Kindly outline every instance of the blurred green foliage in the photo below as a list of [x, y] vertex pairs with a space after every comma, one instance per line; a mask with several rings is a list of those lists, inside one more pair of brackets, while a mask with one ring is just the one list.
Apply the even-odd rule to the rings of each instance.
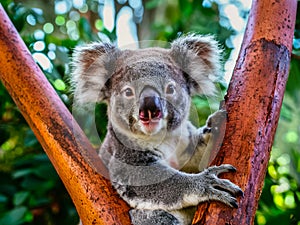
[[[119, 0], [114, 2], [114, 21], [112, 29], [108, 27], [103, 19], [103, 11], [104, 1], [77, 0], [71, 1], [58, 0], [54, 1], [40, 1], [0, 0], [6, 11], [37, 62], [52, 85], [68, 108], [72, 111], [69, 78], [70, 70], [69, 63], [72, 50], [76, 45], [91, 41], [106, 40], [117, 42], [118, 36], [117, 18], [123, 8], [131, 9], [139, 39], [151, 39], [169, 41], [184, 33], [195, 32], [206, 34], [211, 33], [217, 37], [224, 49], [224, 62], [226, 62], [234, 48], [234, 37], [241, 31], [231, 28], [231, 22], [226, 15], [226, 6], [234, 5], [242, 19], [246, 18], [247, 10], [239, 1], [197, 0], [179, 0], [173, 1], [151, 0], [146, 1], [141, 5], [134, 4], [134, 1]], [[0, 84], [0, 225], [35, 224], [77, 224], [79, 219], [72, 202], [61, 181], [31, 130], [1, 83]], [[280, 224], [286, 225], [295, 224], [300, 225], [300, 174], [300, 137], [300, 62], [300, 23], [298, 15], [293, 48], [293, 58], [291, 64], [291, 70], [272, 153], [258, 210], [255, 223], [259, 225]], [[193, 100], [199, 123], [203, 124], [207, 116], [218, 107], [218, 103], [214, 103], [202, 98], [196, 98]], [[100, 139], [104, 137], [106, 130], [106, 106], [100, 103], [96, 108], [95, 118]], [[219, 84], [223, 92], [227, 84]], [[99, 142], [91, 140], [97, 148]], [[95, 121], [87, 121], [88, 124]]]

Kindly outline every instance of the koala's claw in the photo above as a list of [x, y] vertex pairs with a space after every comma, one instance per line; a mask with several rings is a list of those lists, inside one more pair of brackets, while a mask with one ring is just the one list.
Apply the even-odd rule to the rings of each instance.
[[235, 198], [234, 200], [230, 202], [230, 206], [234, 208], [238, 208], [238, 204]]
[[210, 167], [203, 171], [206, 182], [209, 186], [209, 192], [210, 200], [215, 200], [220, 201], [230, 206], [237, 209], [238, 205], [236, 197], [240, 197], [244, 195], [243, 191], [236, 185], [230, 181], [226, 179], [224, 179], [218, 178], [218, 175], [222, 173], [229, 172], [236, 172], [236, 168], [231, 165], [227, 164], [222, 165]]
[[241, 190], [239, 190], [236, 194], [237, 197], [242, 197], [243, 199], [244, 196], [244, 192]]
[[218, 176], [219, 174], [227, 172], [236, 172], [236, 168], [229, 164], [222, 164], [224, 165], [217, 166], [213, 166], [206, 169], [209, 173], [212, 173]]
[[209, 127], [205, 127], [203, 130], [203, 134], [207, 134], [211, 133], [211, 128]]

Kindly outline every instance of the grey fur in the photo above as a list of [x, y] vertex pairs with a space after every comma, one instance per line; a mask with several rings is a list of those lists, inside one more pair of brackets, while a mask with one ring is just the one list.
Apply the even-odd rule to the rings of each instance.
[[190, 35], [175, 40], [172, 44], [171, 49], [153, 48], [134, 50], [120, 50], [110, 44], [96, 43], [77, 48], [74, 55], [73, 83], [75, 87], [74, 96], [74, 101], [80, 104], [102, 101], [106, 101], [108, 105], [108, 114], [109, 120], [108, 131], [100, 150], [100, 156], [108, 169], [111, 181], [120, 196], [134, 209], [130, 212], [133, 224], [172, 224], [176, 225], [191, 224], [196, 205], [200, 202], [214, 200], [222, 202], [232, 207], [238, 207], [236, 196], [242, 195], [241, 188], [227, 180], [218, 178], [219, 173], [236, 171], [234, 167], [230, 165], [215, 166], [202, 170], [208, 164], [209, 156], [207, 146], [211, 145], [213, 131], [217, 130], [220, 122], [226, 117], [226, 111], [218, 111], [208, 119], [206, 126], [199, 128], [194, 127], [189, 120], [190, 97], [195, 94], [213, 94], [215, 90], [214, 81], [218, 76], [219, 68], [219, 51], [216, 42], [210, 36]]

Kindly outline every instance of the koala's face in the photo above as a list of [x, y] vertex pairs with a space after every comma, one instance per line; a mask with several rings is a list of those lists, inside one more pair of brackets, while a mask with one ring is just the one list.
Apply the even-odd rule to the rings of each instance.
[[109, 116], [113, 126], [125, 132], [130, 132], [135, 135], [163, 135], [167, 132], [176, 129], [182, 122], [186, 120], [189, 114], [190, 102], [189, 88], [183, 73], [176, 65], [172, 58], [162, 54], [157, 54], [158, 52], [165, 53], [157, 48], [151, 55], [153, 58], [149, 57], [149, 50], [127, 51], [121, 55], [116, 63], [116, 71], [112, 75], [110, 83], [109, 112]]
[[190, 96], [196, 94], [201, 94], [210, 95], [214, 93], [215, 87], [213, 82], [219, 70], [219, 51], [216, 42], [210, 37], [206, 37], [194, 35], [179, 38], [173, 42], [170, 49], [156, 48], [152, 48], [136, 50], [121, 50], [107, 43], [96, 43], [77, 48], [75, 51], [73, 63], [74, 69], [72, 76], [75, 89], [74, 100], [79, 104], [90, 102], [106, 101], [108, 104], [108, 111], [110, 123], [114, 129], [125, 134], [132, 135], [151, 137], [155, 135], [161, 136], [165, 132], [172, 131], [176, 129], [187, 120], [189, 114], [190, 102]]

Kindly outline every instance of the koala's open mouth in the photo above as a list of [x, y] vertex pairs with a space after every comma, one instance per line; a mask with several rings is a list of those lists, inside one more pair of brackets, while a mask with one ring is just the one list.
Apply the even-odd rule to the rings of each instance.
[[141, 129], [144, 133], [148, 135], [152, 135], [160, 131], [161, 129], [162, 123], [162, 119], [163, 115], [161, 111], [162, 110], [158, 110], [152, 111], [148, 109], [149, 110], [140, 110], [139, 115], [139, 120], [141, 125]]
[[157, 110], [153, 112], [154, 111], [148, 110], [144, 110], [146, 111], [140, 111], [139, 115], [139, 119], [140, 119], [143, 125], [149, 125], [151, 123], [155, 123], [160, 122], [158, 121], [162, 118], [162, 114], [160, 110]]
[[[156, 93], [151, 90], [153, 89], [149, 89], [145, 91], [140, 99], [139, 118], [140, 123], [141, 125], [142, 131], [147, 134], [153, 134], [157, 132], [161, 129], [162, 117], [163, 119], [162, 105], [160, 97]], [[144, 93], [148, 94], [145, 97]]]

